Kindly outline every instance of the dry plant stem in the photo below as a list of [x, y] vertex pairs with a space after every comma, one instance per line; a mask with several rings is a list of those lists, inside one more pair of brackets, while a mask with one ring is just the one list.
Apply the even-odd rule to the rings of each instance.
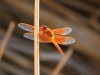
[[2, 42], [0, 46], [0, 60], [1, 60], [5, 49], [8, 41], [9, 41], [11, 35], [15, 27], [15, 23], [14, 22], [10, 22], [10, 24], [7, 31], [6, 32], [6, 33]]
[[58, 64], [54, 70], [51, 75], [59, 75], [60, 72], [68, 60], [71, 56], [73, 52], [73, 49], [71, 48], [69, 48], [68, 51], [67, 50], [64, 56], [60, 62]]
[[34, 23], [35, 27], [34, 32], [34, 75], [40, 75], [40, 71], [39, 58], [39, 34], [38, 36], [39, 32], [39, 0], [35, 0], [35, 8], [34, 12], [35, 10], [34, 17]]

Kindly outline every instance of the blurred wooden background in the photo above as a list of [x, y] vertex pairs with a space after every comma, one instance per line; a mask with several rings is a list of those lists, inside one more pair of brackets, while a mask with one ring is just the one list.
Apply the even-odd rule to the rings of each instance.
[[[51, 0], [40, 0], [40, 27], [41, 25], [45, 25], [48, 27], [52, 29], [54, 28], [71, 27], [73, 31], [68, 35], [74, 38], [75, 38], [76, 42], [70, 45], [65, 46], [61, 45], [60, 46], [64, 52], [65, 54], [67, 50], [68, 51], [69, 48], [73, 48], [74, 51], [73, 52], [68, 61], [66, 62], [59, 75], [100, 75], [100, 1], [98, 0]], [[34, 64], [33, 55], [33, 41], [30, 40], [23, 37], [23, 34], [27, 31], [21, 30], [23, 29], [18, 28], [18, 23], [23, 23], [34, 24], [34, 0], [0, 0], [0, 44], [1, 44], [10, 22], [13, 21], [14, 21], [15, 25], [16, 25], [13, 33], [8, 43], [7, 42], [7, 46], [5, 49], [2, 61], [0, 63], [0, 75], [33, 75], [33, 62]], [[60, 55], [59, 53], [53, 44], [52, 43], [50, 44], [40, 44], [40, 69], [41, 75], [51, 75], [57, 65], [61, 60], [65, 56]]]

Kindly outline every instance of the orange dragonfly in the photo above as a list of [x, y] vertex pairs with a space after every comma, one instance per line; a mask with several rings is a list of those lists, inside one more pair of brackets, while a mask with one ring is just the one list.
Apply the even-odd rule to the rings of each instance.
[[[60, 53], [60, 54], [64, 55], [63, 51], [61, 49], [58, 44], [65, 45], [70, 44], [75, 42], [75, 39], [71, 37], [63, 36], [68, 34], [73, 30], [69, 27], [60, 28], [56, 29], [52, 29], [52, 30], [44, 25], [40, 27], [39, 28], [39, 42], [42, 43], [51, 43], [52, 42], [56, 47]], [[31, 40], [34, 40], [34, 26], [27, 24], [23, 23], [19, 23], [18, 26], [18, 27], [23, 28], [21, 29], [31, 32], [29, 33], [25, 33], [24, 36], [25, 37]]]

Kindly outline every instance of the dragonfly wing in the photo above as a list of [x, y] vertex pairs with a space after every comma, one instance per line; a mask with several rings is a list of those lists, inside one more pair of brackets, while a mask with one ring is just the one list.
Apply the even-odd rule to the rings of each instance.
[[23, 35], [26, 39], [27, 38], [31, 40], [34, 40], [34, 33], [26, 33]]
[[30, 32], [34, 32], [34, 26], [27, 24], [23, 23], [19, 23], [18, 26], [18, 27], [22, 28], [22, 29]]
[[[43, 31], [40, 31], [39, 36], [39, 41], [42, 43], [51, 43], [51, 38], [46, 35], [41, 32]], [[31, 40], [34, 40], [34, 33], [33, 32], [31, 33], [25, 33], [24, 36], [25, 37]]]
[[65, 45], [70, 44], [75, 42], [75, 39], [71, 37], [64, 36], [60, 36], [56, 35], [54, 37], [57, 43], [60, 44]]
[[68, 34], [73, 30], [69, 27], [65, 27], [65, 28], [53, 29], [53, 33], [59, 35], [67, 35]]

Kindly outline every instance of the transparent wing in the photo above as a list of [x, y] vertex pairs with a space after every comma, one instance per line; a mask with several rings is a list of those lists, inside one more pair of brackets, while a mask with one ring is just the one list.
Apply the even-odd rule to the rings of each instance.
[[[39, 41], [42, 43], [51, 43], [51, 38], [46, 35], [41, 32], [43, 31], [40, 31], [39, 37]], [[25, 33], [24, 36], [25, 37], [31, 40], [34, 40], [34, 33]]]
[[23, 35], [26, 39], [27, 38], [31, 40], [34, 40], [34, 33], [26, 33]]
[[54, 34], [61, 35], [65, 35], [69, 34], [72, 30], [71, 28], [67, 27], [64, 28], [54, 29], [53, 30]]
[[75, 39], [71, 37], [63, 36], [54, 35], [54, 37], [57, 43], [60, 44], [65, 45], [70, 44], [75, 42]]
[[19, 27], [24, 30], [31, 32], [34, 32], [34, 26], [27, 24], [23, 23], [19, 23], [18, 26]]

